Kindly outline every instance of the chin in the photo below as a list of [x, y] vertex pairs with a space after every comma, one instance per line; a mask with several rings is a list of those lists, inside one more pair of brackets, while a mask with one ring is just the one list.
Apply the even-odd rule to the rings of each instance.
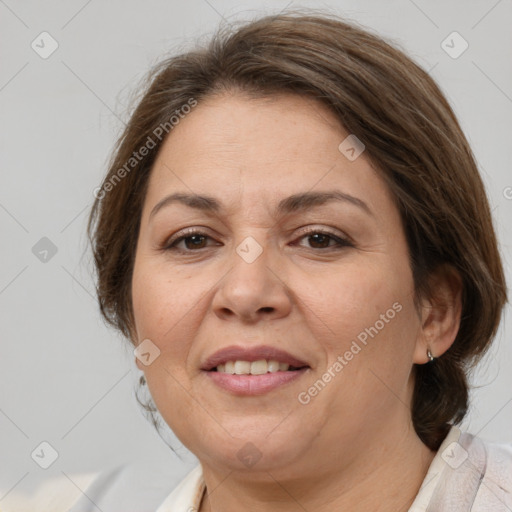
[[306, 458], [308, 449], [310, 449], [313, 439], [308, 442], [303, 440], [300, 444], [295, 432], [299, 432], [299, 424], [293, 430], [288, 427], [276, 433], [278, 422], [265, 422], [261, 429], [255, 430], [253, 420], [252, 427], [248, 429], [248, 424], [252, 420], [248, 420], [246, 425], [237, 422], [237, 428], [230, 428], [224, 424], [225, 430], [219, 426], [214, 433], [210, 431], [210, 437], [201, 439], [199, 451], [192, 446], [190, 448], [200, 461], [210, 463], [216, 467], [220, 465], [231, 471], [268, 472], [279, 471], [281, 468], [289, 472], [291, 465], [302, 457]]

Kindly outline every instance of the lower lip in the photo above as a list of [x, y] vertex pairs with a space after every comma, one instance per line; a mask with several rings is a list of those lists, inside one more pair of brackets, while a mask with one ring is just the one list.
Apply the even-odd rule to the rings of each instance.
[[212, 371], [206, 372], [209, 377], [216, 385], [225, 390], [237, 395], [261, 395], [298, 379], [309, 369], [303, 367], [302, 369], [293, 371], [281, 371], [259, 375], [238, 375]]

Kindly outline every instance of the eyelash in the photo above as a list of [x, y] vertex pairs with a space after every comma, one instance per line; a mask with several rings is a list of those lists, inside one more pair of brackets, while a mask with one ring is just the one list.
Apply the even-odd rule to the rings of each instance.
[[[320, 229], [310, 229], [302, 234], [298, 239], [302, 239], [315, 234], [319, 234], [328, 237], [336, 242], [337, 245], [320, 248], [308, 247], [311, 249], [316, 249], [320, 251], [335, 250], [339, 250], [345, 247], [352, 247], [354, 246], [348, 239], [342, 238], [329, 231]], [[195, 228], [184, 232], [176, 239], [166, 242], [162, 248], [165, 251], [175, 251], [185, 253], [199, 252], [201, 249], [205, 249], [208, 247], [202, 247], [196, 250], [190, 249], [182, 249], [177, 247], [177, 244], [186, 239], [195, 236], [199, 236], [212, 239], [206, 233], [199, 231]]]

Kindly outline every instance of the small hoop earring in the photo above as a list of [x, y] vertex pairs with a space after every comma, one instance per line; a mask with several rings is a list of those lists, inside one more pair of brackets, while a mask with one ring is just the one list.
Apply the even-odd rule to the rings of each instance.
[[435, 357], [432, 354], [430, 350], [431, 349], [427, 349], [427, 357], [429, 358], [430, 362], [434, 361]]

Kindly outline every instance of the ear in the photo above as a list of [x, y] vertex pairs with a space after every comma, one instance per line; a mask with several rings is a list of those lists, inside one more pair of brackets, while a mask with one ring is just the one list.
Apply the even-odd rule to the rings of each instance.
[[421, 313], [421, 326], [420, 335], [417, 339], [413, 362], [417, 364], [424, 364], [430, 361], [427, 355], [429, 349], [433, 357], [438, 358], [448, 350], [456, 338], [460, 325], [462, 306], [462, 293], [463, 285], [459, 272], [449, 264], [442, 264], [428, 277], [432, 296], [422, 298]]
[[[134, 323], [133, 321], [128, 323], [128, 328], [129, 340], [134, 350], [139, 344], [139, 337]], [[135, 361], [136, 365], [139, 370], [144, 371], [144, 366], [142, 362], [135, 356]], [[133, 314], [132, 317], [133, 319]]]
[[[129, 330], [130, 336], [130, 341], [133, 348], [134, 350], [138, 345], [139, 343], [138, 338], [139, 340], [137, 333], [136, 333], [134, 328], [130, 328]], [[135, 355], [135, 361], [136, 365], [139, 370], [144, 371], [145, 366], [144, 365]]]
[[144, 371], [144, 367], [143, 363], [138, 359], [140, 358], [135, 357], [135, 362], [139, 370]]

